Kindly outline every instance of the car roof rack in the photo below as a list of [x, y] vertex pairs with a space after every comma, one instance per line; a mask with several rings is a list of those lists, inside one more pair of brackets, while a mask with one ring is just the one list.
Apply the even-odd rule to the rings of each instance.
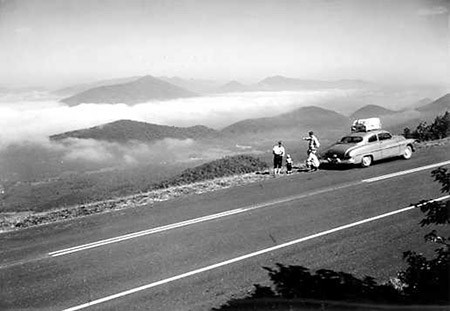
[[359, 119], [355, 120], [352, 124], [351, 129], [352, 132], [367, 132], [377, 130], [381, 130], [381, 122], [380, 118], [376, 118], [374, 117], [375, 118]]

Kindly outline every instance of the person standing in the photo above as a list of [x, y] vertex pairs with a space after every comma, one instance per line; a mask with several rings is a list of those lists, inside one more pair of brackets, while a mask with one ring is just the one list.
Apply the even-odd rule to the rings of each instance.
[[320, 146], [319, 139], [315, 136], [313, 131], [309, 131], [308, 135], [310, 136], [306, 137], [303, 137], [303, 141], [304, 140], [308, 141], [308, 148], [307, 153], [308, 157], [306, 161], [306, 165], [308, 169], [314, 170], [314, 171], [318, 169], [320, 162], [317, 156], [317, 151]]
[[287, 153], [286, 160], [286, 174], [291, 174], [292, 172], [293, 161], [290, 155], [288, 154]]
[[274, 174], [279, 174], [281, 171], [283, 157], [285, 154], [285, 149], [283, 145], [282, 146], [282, 141], [279, 141], [278, 144], [273, 147], [274, 163]]

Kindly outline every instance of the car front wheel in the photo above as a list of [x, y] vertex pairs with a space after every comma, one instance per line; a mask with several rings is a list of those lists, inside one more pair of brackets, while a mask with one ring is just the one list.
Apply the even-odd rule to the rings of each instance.
[[412, 154], [412, 150], [411, 146], [406, 146], [406, 147], [402, 155], [403, 158], [406, 159], [406, 160], [411, 158]]
[[362, 158], [361, 165], [364, 168], [369, 167], [372, 163], [372, 157], [370, 156], [365, 156]]

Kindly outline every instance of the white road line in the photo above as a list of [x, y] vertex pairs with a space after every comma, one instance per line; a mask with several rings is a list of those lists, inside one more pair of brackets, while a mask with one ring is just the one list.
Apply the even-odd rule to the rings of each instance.
[[157, 233], [194, 224], [221, 218], [254, 210], [267, 207], [272, 205], [285, 203], [291, 201], [296, 200], [315, 195], [342, 189], [362, 183], [369, 183], [395, 177], [445, 165], [450, 164], [450, 160], [447, 161], [403, 171], [354, 182], [344, 184], [332, 187], [325, 188], [307, 193], [289, 197], [252, 206], [240, 208], [219, 213], [188, 220], [163, 226], [149, 229], [132, 233], [111, 238], [97, 241], [65, 249], [50, 252], [48, 255], [52, 257], [56, 257], [90, 249], [139, 237]]
[[399, 172], [384, 175], [368, 179], [362, 180], [363, 183], [369, 183], [395, 177], [408, 174], [436, 167], [450, 164], [450, 160], [446, 161], [429, 165], [416, 168]]
[[358, 182], [354, 182], [326, 188], [304, 194], [288, 197], [278, 200], [271, 201], [244, 208], [240, 208], [219, 213], [205, 216], [176, 223], [150, 229], [132, 233], [116, 237], [98, 241], [65, 249], [48, 253], [51, 257], [56, 257], [73, 253], [97, 247], [135, 238], [156, 233], [161, 232], [194, 224], [224, 217], [249, 211], [267, 207], [273, 205], [280, 204], [323, 193], [337, 190], [356, 185]]
[[62, 311], [74, 311], [82, 309], [105, 302], [132, 294], [144, 290], [162, 285], [208, 271], [250, 258], [284, 248], [309, 240], [323, 236], [360, 225], [397, 214], [408, 211], [422, 205], [427, 203], [445, 200], [450, 198], [450, 194], [445, 196], [441, 197], [416, 206], [417, 205], [410, 206], [397, 210], [376, 216], [328, 230], [278, 245], [234, 258], [208, 266], [165, 279], [121, 292], [95, 300], [76, 306], [65, 309]]

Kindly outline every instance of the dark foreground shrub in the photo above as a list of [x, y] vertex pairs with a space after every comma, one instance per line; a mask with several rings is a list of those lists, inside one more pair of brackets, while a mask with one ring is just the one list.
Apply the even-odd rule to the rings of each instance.
[[302, 266], [285, 266], [281, 264], [277, 264], [275, 269], [264, 267], [269, 273], [270, 279], [274, 288], [255, 285], [255, 290], [249, 297], [239, 300], [232, 300], [218, 310], [253, 310], [250, 306], [254, 306], [256, 310], [284, 309], [295, 308], [292, 310], [327, 309], [335, 307], [346, 308], [362, 306], [360, 304], [368, 304], [401, 303], [404, 297], [391, 285], [378, 285], [373, 278], [367, 277], [360, 279], [348, 273], [324, 269], [317, 270], [315, 273], [311, 273], [308, 269]]
[[409, 128], [405, 128], [403, 135], [407, 138], [414, 138], [420, 141], [425, 141], [441, 139], [447, 137], [450, 133], [450, 114], [447, 110], [442, 116], [437, 116], [432, 124], [428, 124], [425, 122], [421, 122], [413, 132]]
[[[226, 304], [215, 310], [327, 310], [403, 310], [407, 309], [416, 310], [446, 310], [450, 304], [450, 237], [441, 236], [435, 229], [424, 236], [426, 242], [432, 242], [440, 246], [435, 251], [435, 257], [427, 258], [422, 254], [412, 251], [408, 251], [403, 254], [407, 264], [406, 269], [398, 273], [394, 284], [377, 284], [373, 277], [367, 277], [360, 279], [348, 273], [324, 269], [318, 270], [313, 274], [306, 268], [302, 266], [287, 266], [280, 264], [276, 264], [276, 268], [265, 268], [269, 273], [271, 287], [256, 285], [253, 293], [244, 298], [231, 300]], [[420, 226], [448, 226], [450, 222], [450, 201], [421, 202], [416, 205], [424, 213], [424, 217], [420, 222]], [[441, 184], [441, 193], [450, 194], [450, 174], [446, 168], [438, 168], [431, 173], [434, 179]]]

